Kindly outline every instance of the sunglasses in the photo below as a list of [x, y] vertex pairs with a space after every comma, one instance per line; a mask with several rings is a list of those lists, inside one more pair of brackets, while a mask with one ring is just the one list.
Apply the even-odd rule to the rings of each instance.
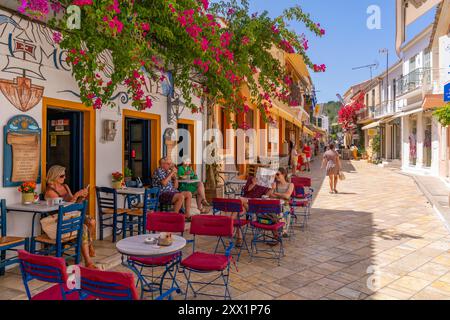
[[281, 176], [281, 173], [276, 173], [276, 176]]
[[65, 178], [66, 177], [65, 173], [64, 175], [60, 175], [59, 178]]

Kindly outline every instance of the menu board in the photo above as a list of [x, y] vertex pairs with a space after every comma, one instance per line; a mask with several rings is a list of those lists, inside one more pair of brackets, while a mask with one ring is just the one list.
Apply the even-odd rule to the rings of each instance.
[[23, 134], [10, 132], [7, 136], [7, 143], [12, 146], [12, 169], [11, 182], [36, 181], [38, 180], [39, 172], [40, 151], [39, 134]]

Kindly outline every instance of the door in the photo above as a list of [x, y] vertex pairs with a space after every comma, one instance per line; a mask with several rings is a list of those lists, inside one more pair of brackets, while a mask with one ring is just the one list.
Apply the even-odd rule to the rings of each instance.
[[46, 163], [46, 172], [52, 165], [59, 165], [66, 168], [66, 182], [72, 191], [76, 191], [85, 187], [83, 184], [83, 150], [84, 146], [83, 131], [83, 116], [82, 112], [76, 111], [70, 111], [53, 108], [48, 108], [47, 113], [47, 126]]
[[181, 165], [181, 162], [185, 157], [190, 159], [191, 163], [195, 160], [192, 157], [190, 148], [191, 146], [191, 139], [189, 131], [189, 125], [187, 124], [178, 123], [177, 128], [178, 130], [183, 129], [182, 131], [178, 131], [178, 140], [177, 144], [178, 148], [178, 157], [176, 165]]
[[141, 178], [142, 182], [147, 185], [151, 183], [151, 174], [150, 170], [151, 156], [151, 138], [150, 140], [151, 125], [149, 120], [130, 118], [125, 118], [125, 124], [124, 159], [125, 167], [131, 169], [133, 178]]

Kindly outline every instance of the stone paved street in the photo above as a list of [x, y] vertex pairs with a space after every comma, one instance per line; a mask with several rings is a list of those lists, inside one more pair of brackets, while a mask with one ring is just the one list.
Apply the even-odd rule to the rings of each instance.
[[[305, 232], [298, 230], [295, 238], [286, 242], [286, 255], [278, 267], [274, 261], [258, 259], [251, 262], [244, 252], [238, 265], [239, 272], [233, 271], [231, 278], [231, 292], [233, 299], [414, 299], [450, 299], [450, 235], [412, 179], [394, 171], [355, 161], [345, 163], [345, 172], [347, 179], [338, 185], [339, 194], [329, 194], [328, 182], [319, 169], [320, 164], [315, 160], [312, 173], [316, 195], [312, 216]], [[0, 299], [25, 299], [24, 291], [16, 268], [0, 279]], [[110, 241], [97, 242], [98, 254], [97, 261], [104, 262], [115, 270], [126, 270], [119, 264], [121, 260]], [[213, 246], [213, 241], [202, 240], [200, 247], [205, 250]], [[32, 289], [41, 289], [37, 282]], [[222, 293], [214, 289], [208, 292]]]

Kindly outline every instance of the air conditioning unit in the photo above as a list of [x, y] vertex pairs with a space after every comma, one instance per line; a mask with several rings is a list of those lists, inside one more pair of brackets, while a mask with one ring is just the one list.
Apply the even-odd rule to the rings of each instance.
[[116, 125], [117, 121], [113, 120], [104, 120], [103, 123], [103, 140], [106, 141], [114, 141], [117, 133]]

